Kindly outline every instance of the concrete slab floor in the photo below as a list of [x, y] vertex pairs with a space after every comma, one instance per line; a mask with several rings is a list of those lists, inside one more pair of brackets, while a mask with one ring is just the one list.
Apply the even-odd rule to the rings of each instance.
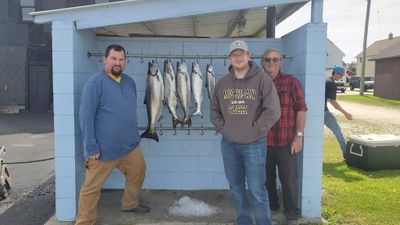
[[[103, 190], [101, 196], [98, 209], [98, 225], [233, 225], [236, 215], [232, 200], [229, 191], [225, 190], [210, 190], [188, 191], [178, 190], [174, 191], [168, 190], [143, 190], [140, 196], [140, 201], [151, 208], [150, 214], [142, 214], [120, 211], [120, 200], [122, 197], [122, 190]], [[175, 201], [179, 200], [182, 196], [186, 196], [197, 199], [220, 209], [218, 213], [212, 216], [194, 217], [175, 216], [168, 213], [168, 208], [172, 206]], [[285, 224], [285, 219], [281, 211], [272, 215], [273, 225]], [[57, 222], [54, 215], [45, 225], [70, 225], [75, 223], [69, 222]]]

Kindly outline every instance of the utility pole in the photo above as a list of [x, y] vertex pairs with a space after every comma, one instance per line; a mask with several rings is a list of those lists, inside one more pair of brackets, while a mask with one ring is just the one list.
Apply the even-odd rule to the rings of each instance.
[[365, 25], [364, 36], [363, 45], [362, 64], [361, 72], [360, 87], [360, 95], [363, 96], [364, 94], [365, 75], [366, 59], [366, 50], [368, 31], [369, 18], [370, 10], [371, 0], [367, 0], [367, 7]]

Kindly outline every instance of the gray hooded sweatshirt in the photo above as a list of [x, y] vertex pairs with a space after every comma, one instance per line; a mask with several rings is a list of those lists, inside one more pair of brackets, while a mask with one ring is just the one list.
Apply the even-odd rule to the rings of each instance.
[[245, 144], [253, 142], [261, 138], [266, 136], [267, 132], [280, 118], [280, 104], [278, 94], [273, 82], [258, 65], [249, 61], [250, 69], [243, 79], [236, 79], [231, 65], [229, 69], [230, 73], [221, 78], [217, 83], [211, 104], [211, 120], [217, 131], [221, 133], [228, 140], [240, 144]]

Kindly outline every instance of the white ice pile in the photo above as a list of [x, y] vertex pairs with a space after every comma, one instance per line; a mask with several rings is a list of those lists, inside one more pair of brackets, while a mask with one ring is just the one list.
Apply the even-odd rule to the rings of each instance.
[[189, 196], [185, 196], [174, 202], [172, 206], [168, 208], [170, 214], [181, 216], [211, 216], [219, 212], [221, 210], [218, 208], [210, 205], [200, 200], [188, 197]]

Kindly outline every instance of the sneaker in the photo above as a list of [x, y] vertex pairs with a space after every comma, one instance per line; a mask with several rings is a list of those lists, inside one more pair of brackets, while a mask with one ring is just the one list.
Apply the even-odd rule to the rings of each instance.
[[121, 209], [121, 211], [126, 212], [144, 213], [148, 213], [150, 212], [150, 208], [149, 207], [142, 204], [139, 204], [137, 207], [129, 209]]
[[289, 220], [288, 223], [288, 225], [299, 225], [299, 224], [298, 220]]

